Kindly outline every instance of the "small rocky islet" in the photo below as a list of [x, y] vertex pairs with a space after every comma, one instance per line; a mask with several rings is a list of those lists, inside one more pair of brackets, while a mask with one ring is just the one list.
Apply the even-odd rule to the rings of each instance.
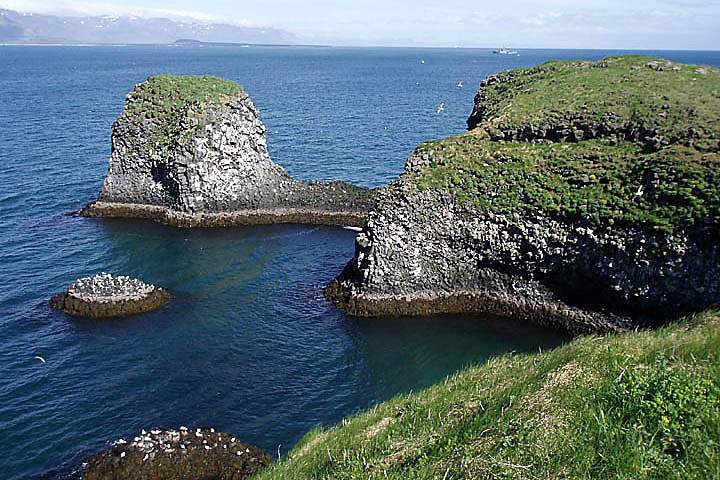
[[[577, 334], [626, 330], [663, 323], [687, 313], [700, 311], [720, 301], [720, 94], [720, 72], [715, 68], [684, 65], [646, 57], [612, 57], [596, 62], [554, 62], [495, 75], [482, 82], [465, 135], [422, 144], [408, 159], [404, 174], [386, 187], [372, 191], [340, 182], [322, 183], [296, 181], [268, 158], [264, 126], [246, 92], [236, 84], [212, 77], [153, 77], [129, 94], [125, 110], [113, 127], [113, 148], [109, 172], [98, 200], [83, 209], [84, 216], [146, 218], [181, 227], [246, 225], [260, 223], [299, 223], [364, 226], [357, 238], [355, 256], [326, 291], [327, 298], [353, 315], [366, 316], [485, 312], [521, 318]], [[244, 478], [270, 461], [267, 455], [246, 446], [247, 459], [227, 454], [228, 437], [218, 433], [217, 443], [178, 447], [178, 441], [194, 433], [182, 430], [144, 433], [130, 443], [118, 444], [91, 460], [85, 478]], [[175, 457], [177, 449], [193, 451], [186, 457]]]
[[112, 447], [100, 453], [88, 461], [84, 468], [83, 479], [88, 480], [187, 480], [191, 479], [240, 480], [249, 478], [258, 471], [271, 463], [271, 458], [267, 453], [252, 446], [243, 443], [228, 433], [217, 432], [213, 429], [197, 429], [191, 430], [183, 426], [176, 430], [167, 430], [153, 429], [149, 431], [144, 430], [131, 440], [120, 439], [114, 442]]
[[160, 308], [172, 299], [172, 294], [164, 289], [127, 276], [115, 276], [104, 272], [93, 276], [79, 279], [70, 285], [66, 291], [55, 296], [50, 301], [50, 305], [55, 309], [60, 310], [73, 317], [96, 319], [96, 320], [118, 318], [149, 312]]

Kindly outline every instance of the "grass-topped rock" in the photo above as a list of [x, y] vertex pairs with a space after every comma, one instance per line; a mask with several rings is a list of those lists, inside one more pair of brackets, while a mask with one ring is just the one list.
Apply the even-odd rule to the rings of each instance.
[[346, 420], [336, 427], [311, 431], [284, 460], [257, 475], [256, 480], [295, 479], [503, 479], [708, 479], [720, 476], [720, 318], [716, 312], [709, 312], [659, 330], [608, 336], [585, 336], [550, 352], [503, 356], [465, 370], [424, 391], [394, 398]]
[[474, 109], [468, 121], [469, 128], [482, 130], [494, 140], [525, 140], [580, 141], [592, 138], [601, 138], [633, 141], [652, 151], [673, 144], [686, 144], [702, 150], [717, 151], [720, 137], [720, 72], [715, 68], [684, 65], [648, 56], [609, 57], [599, 62], [580, 62], [552, 61], [533, 68], [513, 70], [489, 77], [483, 82], [475, 100]]
[[244, 93], [243, 87], [234, 82], [211, 76], [180, 76], [162, 75], [152, 77], [138, 86], [126, 98], [126, 108], [123, 115], [129, 121], [143, 119], [146, 127], [151, 133], [145, 146], [152, 150], [159, 156], [169, 155], [172, 150], [180, 147], [194, 137], [204, 115], [221, 106], [227, 101]]
[[358, 315], [483, 311], [516, 316], [578, 332], [613, 330], [645, 325], [720, 302], [720, 147], [720, 72], [715, 68], [684, 65], [645, 57], [617, 57], [595, 62], [553, 62], [529, 69], [515, 70], [488, 78], [478, 92], [468, 134], [422, 144], [408, 160], [405, 174], [386, 188], [358, 241], [355, 258], [327, 292], [337, 304]]
[[110, 166], [99, 200], [82, 211], [87, 216], [151, 218], [178, 226], [223, 226], [281, 222], [356, 225], [361, 224], [373, 200], [371, 191], [343, 183], [306, 183], [295, 180], [269, 157], [264, 126], [255, 107], [244, 89], [234, 82], [210, 76], [197, 77], [163, 75], [152, 77], [138, 85], [127, 97], [124, 111], [113, 126]]

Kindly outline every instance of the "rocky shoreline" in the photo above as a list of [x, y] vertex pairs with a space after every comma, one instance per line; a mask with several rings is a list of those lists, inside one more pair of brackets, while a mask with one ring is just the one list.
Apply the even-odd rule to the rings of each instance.
[[[557, 62], [493, 76], [482, 83], [465, 135], [421, 145], [408, 159], [404, 174], [383, 189], [368, 190], [341, 182], [321, 183], [296, 181], [268, 157], [264, 124], [241, 86], [212, 77], [153, 77], [129, 94], [124, 112], [113, 127], [113, 153], [101, 196], [81, 212], [87, 217], [148, 219], [182, 228], [291, 223], [363, 227], [356, 240], [355, 256], [325, 291], [326, 297], [347, 313], [360, 317], [383, 316], [484, 313], [522, 319], [578, 335], [622, 331], [652, 326], [720, 303], [720, 82], [720, 71], [639, 57], [618, 57], [595, 62]], [[143, 432], [131, 441], [121, 440], [88, 462], [85, 480], [212, 478], [230, 480], [246, 479], [271, 462], [268, 454], [238, 441], [229, 434], [184, 428]], [[173, 297], [168, 291], [130, 278], [102, 275], [77, 281], [49, 303], [72, 316], [101, 319], [125, 316], [158, 309]], [[565, 97], [548, 106], [548, 84]]]
[[125, 276], [115, 277], [104, 272], [93, 277], [82, 278], [73, 283], [66, 291], [55, 296], [50, 301], [50, 306], [74, 317], [100, 320], [125, 317], [157, 310], [171, 300], [173, 296], [165, 289]]
[[167, 207], [136, 204], [130, 204], [98, 201], [90, 204], [81, 211], [81, 215], [90, 218], [113, 218], [146, 219], [155, 221], [170, 226], [184, 228], [220, 228], [255, 225], [282, 224], [295, 224], [362, 227], [368, 213], [356, 211], [343, 211], [319, 210], [304, 208], [254, 209], [212, 213], [191, 213], [177, 211]]

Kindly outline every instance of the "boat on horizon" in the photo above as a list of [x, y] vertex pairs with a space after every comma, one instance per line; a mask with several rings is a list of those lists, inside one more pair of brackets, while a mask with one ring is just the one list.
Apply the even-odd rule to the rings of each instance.
[[494, 54], [503, 55], [519, 55], [519, 52], [515, 50], [506, 48], [500, 48], [493, 51]]

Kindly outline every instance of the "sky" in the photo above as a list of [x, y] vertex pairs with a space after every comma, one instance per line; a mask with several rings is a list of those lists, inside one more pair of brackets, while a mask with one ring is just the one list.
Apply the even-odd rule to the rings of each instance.
[[201, 21], [277, 27], [296, 34], [302, 43], [369, 46], [420, 46], [590, 48], [647, 49], [720, 49], [720, 0], [549, 0], [543, 1], [521, 0], [472, 1], [460, 0], [306, 0], [302, 1], [278, 0], [235, 1], [227, 0], [106, 0], [97, 2], [89, 0], [0, 0], [0, 7], [29, 12], [77, 15], [130, 15], [193, 18]]

